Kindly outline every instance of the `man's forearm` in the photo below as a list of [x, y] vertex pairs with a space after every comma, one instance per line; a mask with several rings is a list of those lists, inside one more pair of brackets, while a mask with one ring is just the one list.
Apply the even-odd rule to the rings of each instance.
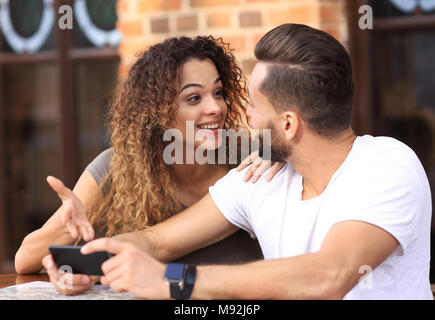
[[116, 239], [125, 242], [131, 243], [143, 250], [152, 256], [156, 259], [160, 261], [164, 260], [164, 254], [158, 244], [157, 236], [156, 232], [154, 232], [153, 228], [148, 228], [142, 230], [121, 234], [113, 237]]
[[191, 299], [340, 299], [344, 294], [342, 289], [343, 277], [333, 264], [325, 263], [317, 254], [308, 254], [290, 258], [260, 261], [244, 265], [226, 266], [197, 266], [197, 277]]

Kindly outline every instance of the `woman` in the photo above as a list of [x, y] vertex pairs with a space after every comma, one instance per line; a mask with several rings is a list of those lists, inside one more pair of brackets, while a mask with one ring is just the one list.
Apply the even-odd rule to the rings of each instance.
[[[178, 129], [182, 134], [184, 148], [215, 150], [222, 145], [218, 129], [246, 129], [244, 106], [246, 102], [245, 81], [234, 57], [223, 42], [211, 37], [172, 38], [151, 47], [145, 51], [132, 67], [125, 82], [118, 90], [110, 114], [110, 123], [112, 148], [102, 153], [83, 173], [72, 192], [64, 186], [61, 181], [49, 176], [47, 180], [63, 201], [62, 205], [41, 229], [37, 230], [26, 237], [16, 255], [15, 264], [17, 273], [31, 273], [41, 271], [41, 259], [48, 254], [48, 246], [54, 244], [72, 244], [80, 235], [86, 242], [94, 238], [94, 229], [98, 236], [109, 236], [146, 228], [162, 221], [198, 201], [208, 192], [208, 188], [227, 173], [230, 168], [229, 164], [197, 163], [190, 164], [182, 163], [168, 165], [163, 158], [163, 154], [169, 143], [162, 138], [167, 129]], [[221, 242], [183, 257], [179, 261], [194, 263], [240, 263], [262, 258], [258, 243], [250, 238], [244, 231], [240, 231]], [[63, 293], [72, 294], [82, 292], [93, 286], [94, 278], [81, 275], [84, 284], [75, 283], [73, 290], [58, 290]], [[186, 131], [186, 122], [193, 123], [194, 134], [208, 137], [205, 143], [192, 139]], [[280, 168], [274, 168], [271, 173], [275, 172]]]

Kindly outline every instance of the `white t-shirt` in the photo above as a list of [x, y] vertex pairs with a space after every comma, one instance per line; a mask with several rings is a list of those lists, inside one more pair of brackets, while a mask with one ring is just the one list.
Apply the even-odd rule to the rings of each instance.
[[223, 215], [233, 224], [257, 237], [263, 252], [265, 259], [281, 258], [316, 252], [320, 249], [322, 242], [332, 225], [345, 220], [358, 220], [372, 224], [384, 229], [398, 240], [400, 246], [365, 279], [366, 270], [364, 266], [360, 269], [363, 280], [345, 295], [344, 299], [433, 299], [429, 279], [431, 210], [431, 195], [428, 180], [420, 161], [412, 150], [404, 144], [392, 138], [366, 135], [356, 139], [351, 150], [343, 163], [333, 176], [322, 194], [306, 201], [301, 200], [302, 186], [302, 178], [289, 163], [277, 173], [271, 182], [265, 182], [266, 173], [255, 184], [242, 182], [242, 178], [247, 169], [238, 172], [232, 170], [209, 189], [211, 197]]

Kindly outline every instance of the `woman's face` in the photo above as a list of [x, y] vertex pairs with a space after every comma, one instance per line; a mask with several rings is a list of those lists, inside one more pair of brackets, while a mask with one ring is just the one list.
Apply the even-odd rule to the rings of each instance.
[[185, 144], [193, 145], [195, 149], [200, 146], [208, 150], [212, 150], [216, 149], [220, 146], [221, 140], [218, 133], [218, 129], [223, 129], [228, 109], [224, 97], [224, 93], [223, 86], [216, 68], [213, 62], [209, 59], [200, 60], [198, 59], [191, 59], [186, 62], [183, 67], [179, 85], [177, 87], [178, 94], [175, 102], [178, 107], [175, 113], [175, 121], [173, 128], [181, 130]]

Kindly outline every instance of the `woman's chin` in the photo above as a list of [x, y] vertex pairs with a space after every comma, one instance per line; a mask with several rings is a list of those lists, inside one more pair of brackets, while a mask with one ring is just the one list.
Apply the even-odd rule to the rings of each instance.
[[221, 137], [216, 135], [217, 136], [209, 136], [203, 142], [196, 145], [195, 144], [195, 149], [200, 148], [204, 150], [211, 151], [213, 151], [220, 148], [219, 147], [222, 145], [222, 139]]

